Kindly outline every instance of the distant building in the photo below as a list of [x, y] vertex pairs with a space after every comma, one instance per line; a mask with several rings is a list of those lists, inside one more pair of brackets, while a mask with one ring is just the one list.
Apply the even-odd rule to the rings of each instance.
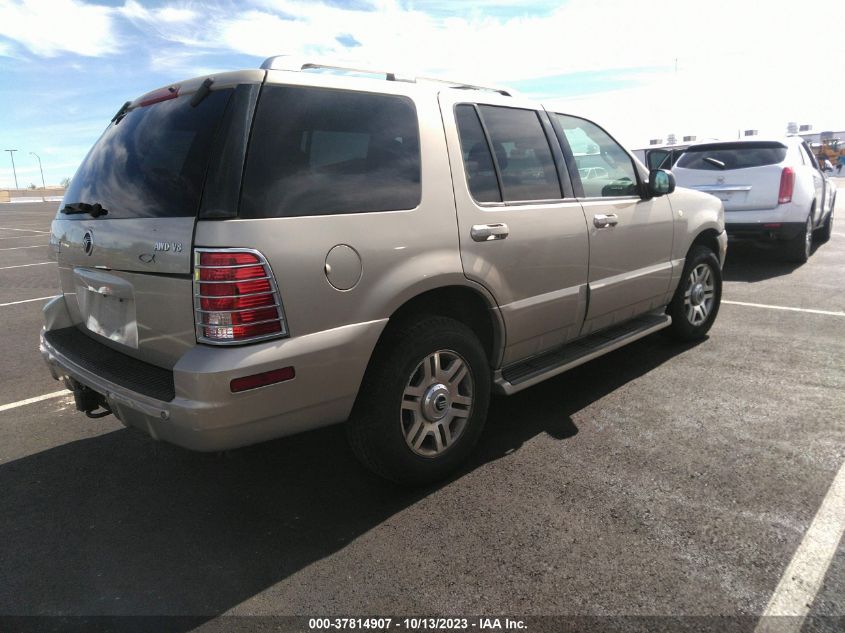
[[808, 131], [800, 131], [798, 135], [811, 145], [817, 145], [826, 140], [831, 140], [838, 139], [841, 141], [845, 141], [845, 130], [836, 131], [827, 130], [816, 132]]
[[676, 143], [676, 137], [674, 133], [672, 133], [667, 136], [667, 145], [675, 145]]
[[759, 131], [755, 129], [749, 129], [744, 131], [743, 136], [748, 137], [757, 136]]

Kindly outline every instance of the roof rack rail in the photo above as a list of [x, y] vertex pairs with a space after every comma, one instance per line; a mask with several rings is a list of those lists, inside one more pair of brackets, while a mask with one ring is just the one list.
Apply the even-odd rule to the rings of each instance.
[[485, 86], [441, 78], [409, 75], [401, 72], [347, 65], [344, 63], [325, 60], [320, 61], [314, 60], [307, 60], [299, 57], [288, 55], [278, 55], [266, 58], [259, 68], [267, 70], [280, 70], [296, 72], [313, 69], [322, 69], [379, 75], [384, 75], [387, 81], [400, 81], [412, 83], [423, 82], [429, 82], [438, 83], [461, 89], [482, 90], [495, 92], [505, 96], [512, 96], [512, 90], [499, 87]]

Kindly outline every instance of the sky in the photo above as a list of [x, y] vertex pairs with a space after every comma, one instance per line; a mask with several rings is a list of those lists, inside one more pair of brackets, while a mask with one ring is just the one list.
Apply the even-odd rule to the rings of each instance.
[[[152, 89], [190, 77], [259, 66], [264, 58], [276, 54], [342, 59], [410, 74], [431, 75], [484, 84], [507, 85], [555, 110], [593, 118], [631, 149], [646, 146], [650, 138], [691, 135], [701, 138], [736, 138], [738, 130], [759, 129], [761, 134], [784, 135], [788, 121], [811, 124], [816, 131], [845, 129], [845, 84], [840, 47], [834, 36], [820, 37], [823, 19], [842, 26], [842, 16], [795, 0], [673, 0], [661, 3], [636, 0], [477, 0], [247, 0], [242, 2], [174, 0], [102, 2], [79, 0], [0, 0], [0, 149], [18, 149], [14, 156], [21, 187], [41, 183], [36, 154], [41, 158], [47, 185], [70, 176], [121, 104]], [[14, 185], [9, 153], [0, 152], [0, 188]]]

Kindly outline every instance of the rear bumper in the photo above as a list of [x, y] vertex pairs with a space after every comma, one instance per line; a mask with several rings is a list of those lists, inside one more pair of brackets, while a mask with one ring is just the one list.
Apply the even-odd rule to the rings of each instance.
[[[42, 330], [40, 349], [53, 377], [59, 380], [70, 378], [103, 396], [113, 412], [125, 425], [141, 429], [154, 438], [199, 451], [217, 451], [239, 447], [344, 421], [349, 415], [368, 361], [386, 321], [381, 320], [351, 325], [299, 337], [234, 348], [197, 346], [182, 357], [173, 369], [173, 398], [151, 396], [131, 387], [125, 377], [100, 369], [72, 346], [56, 343], [61, 337], [47, 337]], [[237, 393], [230, 392], [231, 379], [293, 365], [296, 377], [289, 381]], [[51, 323], [47, 310], [64, 310], [63, 296], [45, 306], [46, 322]], [[97, 359], [97, 346], [115, 351], [81, 332], [94, 349], [90, 355]], [[126, 357], [128, 367], [134, 360]]]
[[803, 234], [806, 224], [802, 222], [760, 222], [756, 223], [726, 223], [726, 231], [731, 241], [742, 241], [773, 242], [791, 240]]

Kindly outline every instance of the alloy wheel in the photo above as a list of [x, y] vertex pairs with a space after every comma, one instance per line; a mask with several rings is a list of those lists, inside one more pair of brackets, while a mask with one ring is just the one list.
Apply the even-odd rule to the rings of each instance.
[[710, 266], [706, 263], [700, 263], [690, 273], [687, 280], [687, 285], [684, 296], [684, 304], [686, 316], [690, 324], [697, 327], [705, 322], [713, 309], [715, 290], [714, 276]]
[[466, 361], [456, 352], [449, 350], [439, 350], [425, 357], [412, 372], [403, 391], [400, 416], [400, 421], [407, 446], [416, 454], [425, 457], [436, 457], [446, 451], [460, 438], [466, 427], [472, 408], [474, 383], [472, 374]]

